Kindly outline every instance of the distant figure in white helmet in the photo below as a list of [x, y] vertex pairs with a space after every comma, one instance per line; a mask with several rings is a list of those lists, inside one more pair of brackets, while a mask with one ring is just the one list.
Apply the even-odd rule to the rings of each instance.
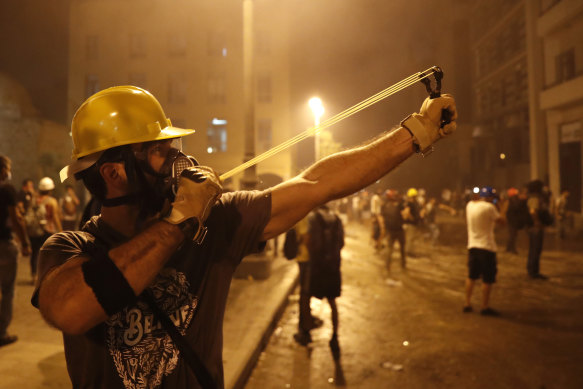
[[44, 177], [39, 181], [38, 188], [38, 194], [33, 197], [33, 203], [29, 210], [25, 215], [25, 219], [31, 242], [32, 250], [30, 261], [32, 283], [36, 281], [38, 262], [38, 258], [39, 250], [47, 239], [53, 234], [62, 231], [60, 207], [56, 198], [51, 195], [55, 187], [54, 182], [50, 177]]

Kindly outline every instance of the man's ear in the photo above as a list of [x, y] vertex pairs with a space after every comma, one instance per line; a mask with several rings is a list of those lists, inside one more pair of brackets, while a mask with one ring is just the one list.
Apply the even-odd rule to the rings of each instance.
[[108, 187], [114, 187], [120, 189], [127, 184], [127, 179], [124, 164], [117, 162], [107, 162], [102, 164], [99, 169], [100, 173]]

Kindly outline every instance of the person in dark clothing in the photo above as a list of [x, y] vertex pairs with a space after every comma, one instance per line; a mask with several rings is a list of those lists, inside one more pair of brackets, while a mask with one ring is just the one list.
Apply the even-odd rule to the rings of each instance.
[[326, 298], [330, 306], [333, 330], [332, 337], [329, 344], [335, 359], [340, 358], [340, 352], [338, 340], [338, 328], [339, 322], [337, 305], [335, 299], [341, 295], [341, 250], [344, 245], [344, 230], [340, 219], [337, 214], [325, 205], [323, 205], [309, 216], [308, 221], [308, 247], [310, 258], [310, 291], [312, 296], [321, 299]]
[[1, 293], [0, 308], [0, 347], [16, 342], [18, 338], [16, 335], [10, 335], [7, 331], [12, 318], [14, 292], [17, 269], [18, 251], [18, 246], [13, 242], [12, 231], [14, 230], [18, 237], [21, 247], [21, 251], [23, 255], [30, 255], [30, 245], [24, 224], [17, 209], [17, 205], [16, 192], [14, 188], [9, 182], [11, 175], [11, 162], [8, 157], [0, 155], [0, 289]]
[[388, 249], [387, 264], [387, 268], [390, 273], [392, 258], [395, 242], [399, 243], [400, 254], [401, 258], [401, 267], [406, 269], [405, 238], [405, 232], [403, 228], [403, 218], [402, 213], [404, 208], [402, 203], [396, 190], [388, 190], [386, 194], [387, 199], [382, 208], [382, 213], [385, 225], [385, 229], [387, 236]]
[[33, 199], [35, 195], [34, 183], [32, 179], [27, 178], [22, 181], [21, 188], [17, 195], [17, 202], [19, 210], [23, 215], [25, 214], [27, 209], [32, 205]]
[[508, 206], [506, 212], [506, 217], [508, 233], [508, 239], [506, 247], [506, 252], [518, 254], [516, 247], [516, 240], [519, 230], [525, 228], [529, 219], [529, 214], [526, 195], [525, 193], [521, 193], [515, 188], [508, 189]]
[[418, 192], [416, 188], [410, 188], [407, 192], [406, 200], [404, 204], [403, 214], [404, 228], [406, 241], [405, 245], [407, 255], [414, 257], [418, 256], [417, 245], [421, 236], [421, 228], [422, 221], [419, 203], [417, 199], [418, 195]]
[[527, 264], [527, 272], [530, 278], [535, 279], [545, 280], [549, 277], [540, 273], [540, 257], [542, 252], [544, 239], [544, 225], [541, 219], [541, 211], [548, 209], [548, 205], [545, 201], [543, 191], [544, 183], [540, 180], [533, 180], [527, 184], [528, 196], [527, 204], [531, 222], [528, 228], [529, 246]]

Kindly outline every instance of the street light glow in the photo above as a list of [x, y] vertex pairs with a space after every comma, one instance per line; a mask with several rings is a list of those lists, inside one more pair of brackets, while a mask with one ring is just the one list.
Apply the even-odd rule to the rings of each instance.
[[315, 124], [316, 126], [320, 124], [320, 119], [324, 113], [324, 108], [322, 102], [322, 100], [318, 97], [312, 97], [308, 102], [311, 109], [313, 113], [315, 120]]

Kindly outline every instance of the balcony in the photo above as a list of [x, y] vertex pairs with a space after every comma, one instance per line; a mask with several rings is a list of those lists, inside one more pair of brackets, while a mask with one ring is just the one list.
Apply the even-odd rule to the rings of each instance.
[[540, 109], [545, 110], [556, 108], [583, 100], [583, 75], [580, 75], [570, 80], [544, 90], [540, 95]]
[[543, 37], [549, 35], [557, 29], [562, 27], [572, 19], [578, 17], [583, 11], [583, 1], [579, 0], [561, 0], [552, 7], [547, 10], [538, 20], [537, 25], [537, 33], [539, 37]]

